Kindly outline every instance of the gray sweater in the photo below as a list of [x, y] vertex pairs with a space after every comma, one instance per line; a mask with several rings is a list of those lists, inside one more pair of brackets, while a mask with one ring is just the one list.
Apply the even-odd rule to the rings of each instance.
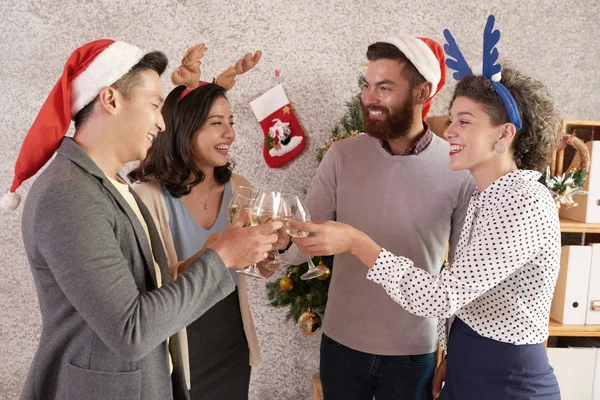
[[[417, 266], [422, 266], [430, 272], [438, 273], [444, 260], [448, 242], [454, 250], [458, 241], [470, 198], [476, 187], [468, 171], [453, 172], [448, 168], [450, 145], [435, 134], [427, 148], [417, 155], [392, 156], [382, 148], [379, 140], [364, 135], [334, 143], [322, 161], [307, 193], [306, 203], [314, 221], [336, 220], [350, 225], [364, 232], [384, 248], [412, 259]], [[335, 257], [324, 322], [324, 334], [346, 346], [366, 353], [384, 355], [412, 355], [433, 352], [437, 347], [436, 320], [418, 317], [408, 312], [390, 298], [382, 287], [366, 279], [367, 267], [348, 252]]]
[[[188, 399], [178, 339], [175, 334], [233, 291], [234, 287], [230, 274], [216, 252], [209, 250], [195, 260], [188, 269], [175, 280], [171, 281], [163, 246], [148, 210], [136, 196], [136, 201], [148, 226], [150, 244], [139, 220], [125, 200], [83, 150], [69, 138], [64, 138], [55, 159], [33, 184], [24, 207], [22, 226], [24, 244], [38, 294], [42, 318], [42, 334], [21, 399], [111, 399]], [[157, 289], [152, 252], [161, 270], [163, 285]], [[169, 352], [173, 361], [172, 375], [169, 369]]]

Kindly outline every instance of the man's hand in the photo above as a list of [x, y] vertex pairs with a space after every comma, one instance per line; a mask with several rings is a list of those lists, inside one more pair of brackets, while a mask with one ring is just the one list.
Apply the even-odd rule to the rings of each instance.
[[211, 245], [205, 246], [216, 251], [222, 259], [228, 268], [242, 269], [251, 264], [262, 261], [268, 257], [268, 252], [272, 250], [273, 244], [277, 242], [278, 237], [275, 231], [282, 228], [282, 223], [277, 221], [267, 223], [252, 227], [245, 227], [248, 223], [249, 217], [246, 213], [219, 235], [219, 236]]
[[181, 262], [177, 263], [175, 267], [171, 267], [173, 280], [179, 274], [183, 273], [192, 263], [195, 259], [214, 243], [218, 240], [220, 233], [216, 233], [218, 234], [213, 234], [209, 235], [202, 248], [202, 249], [192, 256], [185, 260]]
[[206, 248], [208, 248], [214, 243], [218, 240], [220, 233], [215, 233], [217, 234], [212, 234], [208, 236], [203, 247], [203, 251]]
[[288, 247], [291, 237], [283, 227], [278, 230], [277, 231], [278, 238], [277, 242], [273, 245], [273, 250], [284, 250]]
[[265, 278], [267, 279], [271, 277], [278, 269], [280, 265], [281, 264], [276, 264], [274, 265], [270, 263], [274, 260], [274, 256], [272, 252], [269, 252], [268, 257], [264, 260], [258, 263], [257, 264], [258, 269], [260, 270], [260, 274]]
[[313, 256], [334, 255], [349, 252], [357, 239], [359, 231], [346, 224], [334, 221], [329, 221], [321, 223], [291, 221], [286, 223], [289, 228], [296, 229], [305, 232], [312, 232], [314, 235], [310, 237], [300, 238], [293, 238], [293, 241], [303, 253]]
[[446, 374], [446, 359], [444, 359], [437, 368], [435, 374], [435, 376], [433, 386], [433, 394], [434, 398], [438, 398], [440, 394], [442, 389], [442, 385], [445, 380]]

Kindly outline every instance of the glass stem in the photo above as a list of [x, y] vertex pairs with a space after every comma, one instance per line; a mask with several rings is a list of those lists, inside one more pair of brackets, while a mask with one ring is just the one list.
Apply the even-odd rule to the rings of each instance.
[[310, 255], [307, 254], [306, 256], [307, 258], [307, 262], [309, 267], [309, 271], [311, 271], [317, 268], [314, 264]]
[[279, 263], [281, 262], [281, 258], [278, 250], [272, 250], [272, 252], [274, 256], [274, 262]]

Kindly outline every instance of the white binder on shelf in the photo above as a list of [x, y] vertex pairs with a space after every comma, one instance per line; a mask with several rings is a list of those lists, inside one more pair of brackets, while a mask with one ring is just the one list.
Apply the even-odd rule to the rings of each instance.
[[[574, 195], [573, 199], [580, 205], [567, 209], [561, 207], [560, 216], [566, 218], [580, 222], [591, 223], [600, 223], [600, 140], [587, 142], [586, 145], [590, 153], [591, 162], [586, 181], [585, 190], [589, 193], [586, 195]], [[579, 167], [580, 163], [580, 156], [577, 154], [572, 161], [571, 166]]]
[[595, 368], [592, 389], [592, 395], [591, 399], [594, 400], [600, 400], [600, 348], [596, 348], [596, 353]]
[[549, 363], [553, 367], [561, 392], [561, 398], [567, 400], [591, 400], [593, 394], [595, 377], [596, 371], [597, 349], [593, 348], [571, 348], [548, 348], [547, 351]]
[[591, 258], [591, 246], [563, 246], [561, 249], [561, 261], [560, 270], [552, 303], [550, 315], [552, 319], [564, 325], [585, 324], [586, 320], [586, 315], [588, 295], [588, 281], [590, 276]]
[[[554, 368], [561, 391], [562, 399], [583, 399], [600, 400], [600, 340], [594, 338], [580, 337], [572, 337], [570, 338], [562, 338], [562, 346], [567, 345], [567, 347], [555, 348], [548, 348], [547, 351], [550, 363]], [[595, 359], [592, 365], [592, 356], [591, 351], [595, 352]]]
[[[600, 324], [600, 244], [593, 244], [589, 247], [592, 247], [591, 258], [590, 275], [588, 289], [588, 300], [586, 306], [586, 324]], [[599, 398], [600, 400], [600, 393]]]

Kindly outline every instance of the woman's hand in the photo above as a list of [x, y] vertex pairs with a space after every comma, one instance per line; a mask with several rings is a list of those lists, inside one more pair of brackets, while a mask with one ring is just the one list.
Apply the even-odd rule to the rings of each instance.
[[348, 252], [352, 249], [352, 246], [356, 239], [356, 235], [357, 231], [349, 225], [334, 221], [329, 221], [320, 223], [308, 222], [291, 221], [286, 223], [290, 228], [305, 232], [312, 232], [313, 236], [302, 238], [294, 238], [293, 241], [303, 253], [313, 256], [333, 255]]
[[436, 370], [433, 385], [433, 394], [434, 398], [438, 398], [440, 394], [442, 389], [442, 385], [445, 380], [446, 374], [446, 359], [444, 359], [439, 365]]

